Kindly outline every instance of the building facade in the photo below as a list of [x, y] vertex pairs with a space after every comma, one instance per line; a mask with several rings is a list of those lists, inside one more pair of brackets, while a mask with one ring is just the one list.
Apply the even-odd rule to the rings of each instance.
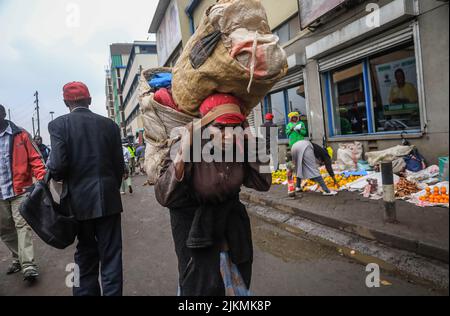
[[130, 55], [134, 44], [124, 43], [114, 44], [110, 45], [110, 64], [106, 72], [106, 94], [108, 115], [118, 124], [121, 130], [123, 138], [127, 135], [125, 121], [123, 87], [122, 80], [125, 74]]
[[138, 88], [140, 77], [142, 71], [151, 68], [158, 67], [156, 43], [147, 41], [135, 41], [132, 47], [130, 55], [122, 81], [123, 91], [123, 102], [126, 136], [134, 139], [141, 143], [143, 139], [143, 123], [140, 116], [141, 112], [139, 101], [139, 92]]
[[328, 10], [321, 11], [308, 0], [301, 0], [299, 4], [300, 33], [284, 47], [289, 55], [300, 64], [300, 73], [305, 88], [306, 108], [310, 130], [310, 138], [319, 144], [324, 139], [336, 149], [341, 142], [361, 141], [366, 151], [381, 150], [400, 144], [404, 138], [417, 147], [430, 163], [437, 163], [438, 157], [448, 156], [449, 108], [449, 73], [438, 69], [449, 69], [449, 42], [447, 33], [440, 31], [449, 27], [448, 1], [422, 0], [364, 1], [346, 1], [338, 0], [328, 1]]
[[[449, 72], [449, 41], [447, 32], [449, 25], [449, 12], [448, 1], [428, 0], [283, 0], [283, 5], [273, 0], [261, 0], [266, 9], [271, 30], [280, 37], [280, 43], [287, 52], [289, 68], [288, 75], [272, 89], [253, 113], [254, 126], [259, 126], [265, 113], [272, 112], [279, 127], [280, 155], [282, 161], [287, 143], [285, 129], [290, 111], [298, 111], [307, 125], [310, 139], [319, 144], [326, 142], [336, 150], [341, 142], [361, 141], [366, 151], [380, 150], [400, 144], [403, 139], [407, 139], [416, 146], [430, 163], [436, 163], [439, 156], [448, 156], [449, 122]], [[214, 4], [215, 0], [160, 1], [150, 32], [163, 34], [171, 25], [182, 28], [174, 42], [163, 54], [160, 65], [172, 65], [182, 48], [193, 33], [206, 9]], [[170, 16], [177, 20], [169, 24]]]
[[108, 116], [111, 120], [115, 120], [116, 114], [115, 116], [114, 98], [114, 94], [112, 80], [111, 71], [108, 67], [105, 71], [106, 72], [105, 85], [106, 105], [107, 112]]

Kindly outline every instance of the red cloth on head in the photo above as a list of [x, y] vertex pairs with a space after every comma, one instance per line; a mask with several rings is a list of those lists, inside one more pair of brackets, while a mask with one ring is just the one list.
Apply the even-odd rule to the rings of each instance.
[[[202, 117], [206, 116], [210, 111], [222, 105], [229, 104], [234, 104], [240, 107], [242, 106], [242, 102], [240, 99], [229, 94], [213, 94], [203, 101], [200, 107], [200, 112]], [[241, 113], [233, 113], [231, 114], [226, 114], [219, 117], [214, 121], [218, 123], [226, 125], [229, 124], [242, 124], [246, 120], [246, 116]]]
[[267, 113], [265, 117], [266, 120], [270, 120], [270, 121], [274, 119], [274, 115], [270, 113]]
[[80, 82], [73, 82], [66, 84], [63, 88], [63, 96], [65, 101], [77, 101], [91, 98], [90, 93], [88, 88], [84, 83]]
[[170, 91], [166, 88], [161, 88], [155, 93], [154, 98], [155, 101], [165, 106], [172, 108], [177, 111], [179, 111], [178, 107], [174, 100]]

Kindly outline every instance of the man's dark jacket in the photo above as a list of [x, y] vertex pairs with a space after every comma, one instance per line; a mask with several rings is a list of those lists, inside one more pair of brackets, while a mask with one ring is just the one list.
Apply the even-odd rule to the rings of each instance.
[[49, 124], [52, 150], [50, 156], [48, 167], [53, 179], [64, 182], [64, 186], [61, 205], [65, 208], [70, 207], [72, 214], [80, 221], [100, 218], [120, 213], [123, 211], [120, 193], [120, 187], [124, 171], [124, 161], [119, 127], [112, 120], [95, 114], [85, 108], [78, 108], [71, 113], [56, 119]]

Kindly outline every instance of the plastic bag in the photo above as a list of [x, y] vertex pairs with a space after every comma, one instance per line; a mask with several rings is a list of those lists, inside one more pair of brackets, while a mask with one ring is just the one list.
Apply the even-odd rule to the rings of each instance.
[[156, 73], [151, 79], [149, 83], [151, 87], [156, 88], [166, 88], [171, 86], [172, 84], [172, 74], [170, 73]]
[[247, 288], [245, 283], [236, 265], [232, 263], [229, 254], [226, 252], [222, 252], [220, 255], [220, 269], [225, 286], [226, 296], [231, 297], [244, 297], [251, 296], [250, 292]]

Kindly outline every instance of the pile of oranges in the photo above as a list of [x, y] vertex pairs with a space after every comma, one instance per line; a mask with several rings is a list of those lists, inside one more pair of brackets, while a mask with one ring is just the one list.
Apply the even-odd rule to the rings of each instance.
[[433, 188], [433, 191], [429, 186], [426, 190], [426, 194], [425, 195], [420, 197], [420, 201], [433, 203], [436, 204], [448, 204], [449, 202], [449, 196], [447, 190], [447, 188], [443, 186], [442, 188], [436, 187]]

